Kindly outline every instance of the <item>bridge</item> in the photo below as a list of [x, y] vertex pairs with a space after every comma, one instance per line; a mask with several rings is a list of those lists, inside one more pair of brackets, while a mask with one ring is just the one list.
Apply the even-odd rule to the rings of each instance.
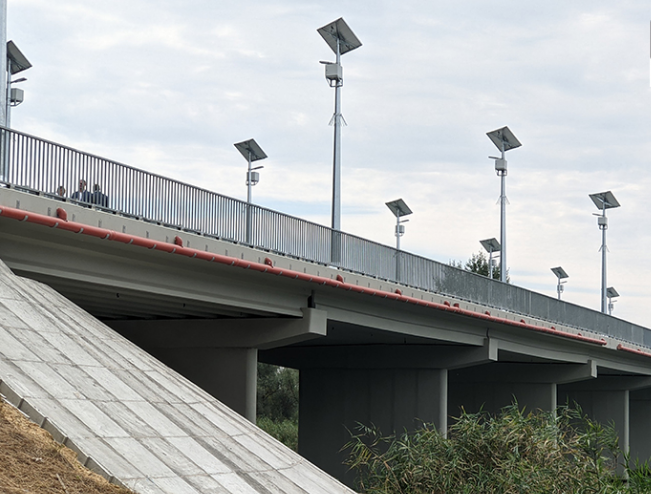
[[[651, 457], [651, 330], [601, 313], [328, 228], [21, 133], [2, 128], [2, 185], [0, 189], [0, 257], [15, 273], [47, 284], [251, 421], [255, 421], [256, 362], [260, 361], [300, 369], [299, 453], [337, 478], [349, 482], [339, 451], [357, 422], [373, 423], [386, 433], [415, 428], [420, 421], [432, 422], [443, 432], [462, 406], [469, 411], [496, 411], [516, 398], [521, 406], [549, 410], [567, 401], [576, 401], [596, 420], [615, 423], [622, 447], [641, 460]], [[70, 197], [81, 179], [100, 186], [104, 199], [89, 194]]]

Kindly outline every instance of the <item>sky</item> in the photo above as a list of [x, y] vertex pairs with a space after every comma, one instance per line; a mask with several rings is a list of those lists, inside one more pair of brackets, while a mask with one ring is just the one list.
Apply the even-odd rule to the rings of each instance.
[[342, 129], [342, 231], [394, 246], [395, 219], [384, 203], [402, 197], [413, 211], [400, 244], [404, 250], [442, 262], [465, 261], [482, 250], [479, 240], [500, 236], [500, 182], [488, 157], [498, 152], [485, 133], [508, 125], [523, 145], [508, 152], [507, 263], [512, 284], [556, 297], [556, 278], [549, 268], [561, 265], [569, 275], [562, 299], [599, 311], [601, 278], [601, 235], [590, 194], [611, 190], [622, 206], [608, 211], [608, 283], [620, 293], [612, 315], [651, 328], [651, 166], [650, 12], [648, 1], [554, 0], [539, 2], [516, 0], [426, 0], [380, 1], [242, 0], [235, 2], [208, 0], [111, 0], [103, 3], [78, 0], [8, 0], [8, 34], [34, 66], [24, 74], [25, 102], [12, 110], [12, 128], [240, 199], [246, 199], [246, 162], [232, 144], [254, 137], [268, 156], [252, 194], [254, 203], [329, 226], [331, 200], [334, 92], [327, 84], [320, 60], [332, 60], [335, 56], [316, 30], [342, 16], [364, 45], [342, 56], [344, 71], [342, 107], [347, 126]]

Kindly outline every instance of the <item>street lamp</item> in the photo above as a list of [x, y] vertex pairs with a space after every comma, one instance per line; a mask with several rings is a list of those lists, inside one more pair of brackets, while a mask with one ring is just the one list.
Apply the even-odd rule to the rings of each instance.
[[18, 48], [13, 41], [7, 41], [7, 86], [6, 127], [10, 127], [10, 108], [18, 105], [23, 102], [24, 97], [24, 93], [22, 89], [12, 88], [12, 83], [22, 82], [26, 80], [25, 78], [11, 81], [12, 76], [32, 67], [31, 63], [27, 59]]
[[608, 305], [608, 314], [612, 316], [612, 311], [614, 307], [614, 303], [612, 299], [615, 298], [619, 297], [619, 294], [614, 287], [608, 287], [606, 293], [607, 291]]
[[[19, 88], [12, 88], [12, 84], [25, 81], [27, 79], [23, 78], [12, 81], [12, 76], [30, 68], [31, 64], [18, 48], [13, 41], [8, 41], [6, 45], [6, 52], [7, 58], [6, 62], [7, 78], [6, 94], [5, 121], [4, 125], [9, 129], [11, 125], [10, 112], [12, 106], [17, 106], [24, 101], [24, 91]], [[7, 181], [9, 169], [9, 133], [4, 131], [3, 145], [4, 149], [2, 154], [0, 172], [0, 179]]]
[[248, 140], [233, 144], [247, 161], [248, 165], [246, 178], [247, 192], [246, 223], [246, 242], [250, 244], [251, 242], [252, 219], [250, 210], [252, 199], [251, 195], [252, 191], [252, 186], [256, 185], [259, 181], [259, 174], [256, 170], [262, 169], [264, 166], [252, 167], [252, 162], [267, 158], [267, 156], [254, 139]]
[[494, 238], [479, 241], [483, 247], [489, 254], [489, 275], [490, 279], [493, 279], [493, 252], [496, 252], [500, 251], [500, 243]]
[[245, 141], [234, 144], [234, 145], [242, 155], [248, 161], [248, 168], [246, 177], [247, 193], [247, 202], [251, 204], [251, 192], [252, 186], [256, 185], [259, 181], [259, 173], [256, 171], [265, 167], [261, 166], [252, 168], [252, 162], [253, 162], [267, 158], [267, 156], [254, 139]]
[[551, 268], [552, 272], [555, 274], [558, 279], [557, 290], [558, 300], [561, 300], [561, 294], [563, 291], [563, 285], [564, 283], [563, 279], [567, 279], [569, 276], [562, 267], [558, 266], [560, 267]]
[[607, 251], [606, 240], [606, 231], [608, 227], [608, 219], [606, 216], [606, 210], [613, 208], [620, 207], [620, 205], [610, 190], [606, 192], [598, 193], [589, 195], [595, 205], [603, 213], [599, 214], [592, 213], [598, 217], [598, 225], [600, 230], [602, 230], [602, 244], [601, 248], [602, 256], [602, 271], [601, 294], [601, 313], [607, 313], [607, 281], [606, 258]]
[[403, 199], [399, 199], [385, 203], [392, 212], [396, 218], [395, 234], [396, 238], [396, 251], [395, 255], [396, 261], [396, 281], [400, 281], [400, 264], [401, 260], [400, 249], [400, 238], [404, 235], [405, 229], [403, 223], [410, 221], [408, 220], [401, 220], [402, 217], [412, 214], [412, 210], [407, 206]]
[[506, 282], [507, 277], [506, 242], [506, 205], [507, 201], [506, 194], [506, 186], [507, 164], [505, 157], [505, 152], [521, 146], [521, 144], [508, 127], [504, 127], [487, 133], [487, 135], [495, 145], [501, 151], [501, 157], [488, 157], [495, 160], [495, 168], [497, 175], [501, 177], [501, 192], [500, 199], [501, 211], [500, 232], [501, 236], [500, 240], [501, 244], [500, 261], [500, 278], [502, 282]]
[[340, 18], [317, 30], [336, 55], [336, 62], [322, 62], [325, 66], [325, 76], [330, 86], [335, 88], [335, 110], [331, 121], [334, 125], [333, 175], [332, 218], [332, 229], [337, 231], [341, 230], [341, 126], [343, 119], [341, 108], [340, 90], [343, 85], [343, 70], [340, 60], [340, 56], [363, 45], [342, 18]]
[[405, 234], [405, 229], [403, 224], [410, 220], [401, 220], [402, 217], [412, 214], [412, 210], [406, 204], [403, 199], [398, 199], [386, 203], [387, 207], [392, 211], [396, 218], [395, 237], [396, 235], [396, 248], [399, 252], [400, 248], [400, 238]]

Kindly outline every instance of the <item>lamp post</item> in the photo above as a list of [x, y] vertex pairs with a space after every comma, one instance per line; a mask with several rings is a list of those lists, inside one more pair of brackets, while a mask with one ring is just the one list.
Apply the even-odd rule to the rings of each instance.
[[620, 207], [620, 205], [610, 190], [606, 192], [598, 193], [589, 195], [596, 207], [601, 210], [601, 214], [592, 213], [598, 217], [598, 224], [599, 228], [602, 232], [602, 245], [600, 249], [602, 254], [601, 301], [601, 313], [607, 313], [607, 274], [606, 261], [607, 255], [606, 232], [608, 228], [608, 219], [606, 216], [606, 210], [613, 208]]
[[247, 173], [246, 177], [247, 193], [246, 220], [246, 242], [250, 244], [252, 235], [252, 217], [251, 213], [252, 195], [252, 187], [259, 182], [259, 174], [256, 170], [262, 169], [263, 166], [252, 167], [252, 162], [267, 158], [267, 156], [254, 139], [248, 140], [233, 144], [247, 161], [248, 165]]
[[[27, 79], [23, 78], [12, 81], [12, 76], [30, 68], [31, 64], [18, 48], [13, 41], [6, 42], [6, 75], [5, 112], [5, 126], [10, 129], [11, 123], [11, 107], [17, 106], [24, 101], [24, 93], [22, 89], [12, 87], [12, 84], [25, 81]], [[9, 151], [10, 137], [8, 132], [4, 131], [4, 138], [2, 141], [4, 149], [2, 153], [0, 175], [1, 180], [8, 181], [9, 167]]]
[[561, 300], [561, 294], [563, 291], [563, 285], [565, 282], [561, 280], [568, 278], [569, 276], [562, 267], [558, 266], [560, 267], [551, 268], [551, 270], [556, 276], [558, 280], [557, 287], [558, 300]]
[[332, 209], [332, 221], [331, 226], [333, 230], [340, 231], [341, 225], [341, 126], [343, 119], [341, 108], [341, 88], [343, 84], [343, 69], [340, 61], [341, 55], [360, 47], [362, 44], [342, 18], [340, 18], [317, 30], [336, 55], [335, 62], [322, 62], [325, 66], [325, 76], [330, 86], [335, 88], [335, 110], [331, 121], [334, 125], [333, 174]]
[[493, 279], [493, 252], [499, 252], [501, 247], [499, 242], [494, 238], [490, 238], [492, 239], [481, 240], [480, 243], [483, 247], [489, 254], [489, 275], [490, 279]]
[[396, 238], [396, 281], [400, 281], [400, 238], [404, 235], [405, 229], [403, 224], [410, 220], [402, 220], [400, 219], [413, 213], [412, 211], [402, 199], [398, 199], [386, 203], [387, 206], [392, 212], [396, 218], [395, 234]]
[[614, 287], [608, 287], [606, 291], [608, 300], [608, 314], [611, 315], [614, 307], [614, 301], [611, 299], [619, 297], [619, 294]]
[[501, 241], [500, 262], [500, 280], [506, 283], [507, 275], [506, 242], [506, 206], [507, 202], [506, 191], [507, 162], [505, 158], [505, 152], [521, 146], [521, 144], [508, 127], [504, 127], [487, 133], [487, 135], [495, 145], [501, 153], [501, 157], [488, 157], [495, 160], [495, 169], [497, 174], [501, 179], [501, 187], [500, 204], [501, 210], [500, 229]]

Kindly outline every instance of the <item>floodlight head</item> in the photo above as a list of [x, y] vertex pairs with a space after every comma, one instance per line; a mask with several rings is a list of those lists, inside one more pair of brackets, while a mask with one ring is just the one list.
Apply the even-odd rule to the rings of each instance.
[[610, 298], [615, 298], [620, 296], [619, 294], [614, 287], [608, 287], [607, 290], [607, 297]]
[[333, 51], [335, 53], [337, 53], [337, 45], [339, 45], [339, 54], [342, 55], [359, 47], [363, 45], [362, 44], [346, 23], [343, 18], [340, 18], [322, 27], [317, 30]]
[[496, 238], [490, 238], [492, 239], [481, 240], [480, 242], [483, 247], [487, 252], [491, 253], [500, 251], [501, 247], [500, 243], [499, 242]]
[[234, 145], [242, 155], [248, 162], [249, 158], [251, 162], [267, 158], [267, 156], [254, 139], [249, 139], [251, 140], [244, 141], [234, 144]]
[[562, 267], [558, 266], [560, 267], [551, 268], [552, 272], [556, 275], [559, 280], [562, 279], [568, 278], [569, 276]]
[[620, 207], [620, 205], [610, 190], [606, 192], [598, 193], [589, 195], [596, 207], [600, 210], [613, 208]]
[[500, 151], [507, 151], [521, 146], [521, 144], [509, 128], [505, 126], [505, 127], [492, 131], [487, 133], [487, 135]]
[[412, 210], [407, 206], [403, 199], [398, 199], [393, 201], [385, 203], [387, 206], [397, 218], [400, 218], [412, 214]]
[[31, 63], [27, 59], [18, 48], [13, 41], [8, 41], [6, 49], [7, 51], [7, 58], [9, 62], [9, 66], [11, 75], [13, 75], [28, 69], [32, 67]]

